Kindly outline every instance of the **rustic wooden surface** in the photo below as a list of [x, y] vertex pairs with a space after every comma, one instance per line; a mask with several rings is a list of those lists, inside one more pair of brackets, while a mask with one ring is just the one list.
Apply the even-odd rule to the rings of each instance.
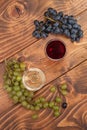
[[[0, 0], [0, 130], [87, 130], [87, 0], [50, 0], [23, 0]], [[26, 57], [26, 62], [32, 67], [37, 67], [41, 69], [45, 72], [47, 81], [43, 89], [42, 89], [35, 94], [41, 96], [42, 95], [47, 97], [45, 98], [53, 98], [58, 94], [56, 93], [53, 95], [49, 93], [49, 88], [51, 84], [60, 84], [63, 82], [67, 82], [70, 91], [66, 98], [68, 105], [67, 109], [63, 113], [59, 118], [54, 118], [51, 111], [47, 110], [39, 112], [39, 119], [34, 121], [31, 118], [32, 112], [23, 108], [19, 105], [14, 105], [12, 101], [6, 92], [3, 88], [4, 59], [12, 57], [19, 58], [17, 57], [24, 56]], [[49, 7], [53, 7], [59, 11], [64, 11], [66, 14], [73, 15], [77, 18], [79, 25], [80, 23], [84, 32], [84, 38], [78, 43], [73, 44], [70, 40], [63, 36], [55, 36], [51, 35], [44, 40], [38, 40], [32, 37], [31, 33], [34, 29], [33, 21], [36, 19], [43, 20], [43, 12]], [[54, 62], [49, 60], [44, 53], [44, 48], [46, 44], [49, 40], [55, 38], [57, 38], [62, 40], [66, 43], [67, 53], [63, 60], [61, 60], [58, 62]], [[16, 7], [19, 9], [17, 11]]]

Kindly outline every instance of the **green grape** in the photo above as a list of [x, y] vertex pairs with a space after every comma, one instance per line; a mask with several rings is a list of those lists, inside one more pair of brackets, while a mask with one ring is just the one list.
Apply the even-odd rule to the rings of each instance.
[[50, 89], [50, 91], [54, 93], [56, 91], [56, 87], [54, 86], [53, 85]]
[[11, 92], [13, 90], [11, 89], [13, 88], [9, 87], [5, 89], [8, 91], [6, 92]]
[[30, 102], [32, 99], [33, 98], [27, 97], [26, 98], [27, 102]]
[[20, 67], [19, 69], [18, 67], [15, 71], [20, 73], [21, 71]]
[[8, 78], [5, 82], [6, 85], [11, 85], [11, 80], [9, 79]]
[[34, 108], [36, 111], [40, 110], [40, 107], [39, 106], [35, 106]]
[[22, 71], [23, 70], [24, 71], [26, 66], [25, 63], [20, 63], [20, 67]]
[[13, 96], [12, 99], [16, 102], [14, 103], [18, 103], [18, 97], [17, 96]]
[[42, 103], [38, 103], [37, 106], [39, 106], [41, 109], [43, 107]]
[[16, 81], [16, 77], [14, 76], [12, 76], [12, 82], [14, 83]]
[[22, 79], [22, 77], [21, 76], [17, 76], [16, 80], [19, 81], [23, 80]]
[[24, 96], [28, 96], [29, 94], [30, 93], [26, 90], [25, 92], [24, 90]]
[[34, 106], [32, 105], [30, 105], [30, 110], [35, 110]]
[[34, 92], [29, 92], [28, 98], [29, 97], [33, 98], [32, 97], [34, 96]]
[[57, 110], [58, 112], [59, 108], [58, 106], [57, 106], [53, 106], [53, 110]]
[[26, 101], [22, 101], [21, 103], [23, 107], [27, 107], [28, 103]]
[[30, 104], [29, 104], [25, 107], [28, 109], [30, 109]]
[[45, 102], [43, 105], [44, 108], [48, 108], [49, 105], [48, 102]]
[[7, 78], [7, 74], [6, 74], [3, 76], [4, 80], [8, 79]]
[[59, 111], [55, 111], [54, 114], [55, 117], [59, 117], [60, 116], [60, 112]]
[[22, 93], [24, 94], [25, 90], [26, 89], [22, 89], [20, 88]]
[[19, 86], [19, 82], [15, 81], [14, 84], [15, 86]]
[[21, 84], [20, 87], [22, 89], [24, 89], [25, 88], [23, 84]]
[[18, 64], [14, 64], [14, 68], [17, 69], [19, 68], [19, 65]]
[[5, 90], [6, 89], [9, 88], [9, 85], [4, 85]]
[[20, 87], [18, 86], [14, 86], [13, 89], [15, 91], [19, 91], [20, 89]]
[[35, 100], [35, 104], [36, 104], [40, 103], [40, 99], [36, 99], [38, 100]]
[[10, 61], [12, 64], [12, 65], [17, 63], [19, 62], [15, 59], [11, 59]]
[[19, 73], [15, 71], [14, 72], [14, 76], [19, 76]]
[[66, 91], [68, 90], [61, 90], [62, 95], [66, 96], [68, 92]]
[[11, 93], [12, 95], [16, 95], [16, 91], [12, 91]]
[[11, 71], [9, 71], [9, 75], [10, 77], [13, 76], [13, 72]]
[[20, 98], [20, 102], [25, 101], [26, 100], [25, 96], [21, 96]]
[[41, 103], [45, 102], [45, 98], [43, 97], [41, 97], [39, 98]]
[[15, 94], [19, 97], [23, 96], [22, 95], [22, 92], [20, 91], [19, 91]]
[[38, 117], [37, 113], [36, 115], [35, 113], [33, 116], [32, 114], [32, 119], [37, 119]]
[[53, 108], [53, 107], [55, 103], [52, 101], [50, 102], [49, 103], [49, 107], [52, 108]]
[[62, 90], [66, 90], [67, 88], [67, 84], [62, 84], [61, 87]]
[[61, 103], [62, 101], [63, 100], [59, 97], [56, 97], [55, 100], [57, 103]]

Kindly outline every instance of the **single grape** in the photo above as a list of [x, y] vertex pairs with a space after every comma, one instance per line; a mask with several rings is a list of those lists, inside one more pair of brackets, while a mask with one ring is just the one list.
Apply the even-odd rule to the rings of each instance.
[[40, 107], [39, 106], [35, 106], [34, 108], [36, 111], [40, 110]]
[[57, 110], [58, 111], [59, 110], [59, 106], [55, 106], [57, 105], [53, 106], [53, 110]]
[[45, 98], [43, 97], [41, 97], [39, 98], [41, 103], [45, 102]]
[[22, 71], [23, 70], [24, 71], [26, 67], [25, 63], [20, 63], [20, 67]]
[[14, 86], [13, 89], [15, 91], [20, 91], [20, 87], [18, 86]]
[[6, 89], [9, 88], [9, 85], [4, 85], [5, 90]]
[[23, 96], [22, 95], [22, 92], [21, 91], [17, 91], [16, 95], [19, 97]]
[[25, 101], [21, 102], [21, 103], [23, 107], [27, 107], [28, 103]]
[[33, 99], [30, 97], [25, 97], [28, 103], [29, 102]]
[[30, 110], [35, 110], [34, 106], [32, 105], [30, 105]]
[[30, 104], [27, 104], [26, 108], [29, 109], [30, 109]]
[[20, 87], [23, 91], [25, 88], [23, 84], [21, 84]]
[[65, 108], [63, 109], [67, 108], [67, 103], [65, 102], [63, 103], [62, 104], [62, 108]]
[[21, 76], [17, 76], [16, 80], [19, 81], [23, 80], [22, 79], [22, 77]]
[[62, 95], [66, 96], [68, 92], [66, 91], [68, 90], [61, 90]]
[[25, 96], [21, 96], [20, 98], [20, 102], [25, 101], [26, 100]]
[[24, 96], [28, 96], [29, 94], [30, 93], [26, 90], [25, 92], [24, 90]]
[[48, 102], [45, 102], [43, 105], [44, 108], [48, 108], [49, 105]]
[[55, 111], [54, 114], [55, 117], [59, 117], [60, 116], [60, 112], [59, 111]]
[[61, 89], [64, 90], [68, 89], [67, 88], [67, 83], [66, 85], [65, 83], [61, 85]]
[[5, 82], [6, 85], [11, 85], [11, 80], [9, 79], [8, 78]]
[[53, 107], [55, 103], [52, 101], [49, 102], [49, 107], [52, 108], [53, 108]]
[[17, 103], [18, 103], [19, 100], [17, 96], [13, 96], [12, 98], [16, 104]]
[[32, 114], [32, 119], [37, 119], [38, 117], [37, 113], [36, 115], [35, 113], [33, 116]]
[[18, 63], [17, 65], [16, 63], [14, 66], [15, 69], [18, 69], [19, 67]]
[[11, 93], [13, 96], [16, 95], [16, 91], [11, 91]]
[[54, 93], [56, 91], [56, 87], [54, 86], [53, 85], [50, 89], [50, 91]]
[[19, 82], [15, 81], [14, 84], [15, 86], [19, 86]]
[[11, 92], [12, 90], [12, 88], [10, 87], [8, 87], [6, 88], [7, 92]]
[[61, 103], [62, 101], [63, 100], [59, 97], [56, 97], [55, 100], [57, 103]]
[[33, 98], [34, 94], [34, 92], [29, 92], [29, 93], [28, 97]]
[[42, 100], [38, 99], [36, 101], [35, 99], [35, 104], [41, 103], [39, 102]]
[[15, 71], [14, 72], [14, 76], [19, 76], [19, 73]]
[[42, 103], [39, 103], [36, 105], [40, 107], [38, 108], [42, 108], [43, 107]]

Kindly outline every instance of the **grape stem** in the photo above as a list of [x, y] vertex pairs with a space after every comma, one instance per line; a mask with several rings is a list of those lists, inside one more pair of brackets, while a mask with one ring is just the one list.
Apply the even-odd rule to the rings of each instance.
[[58, 22], [61, 27], [62, 23], [63, 22], [57, 21], [49, 17], [46, 17], [45, 15], [45, 19], [49, 20], [55, 23]]

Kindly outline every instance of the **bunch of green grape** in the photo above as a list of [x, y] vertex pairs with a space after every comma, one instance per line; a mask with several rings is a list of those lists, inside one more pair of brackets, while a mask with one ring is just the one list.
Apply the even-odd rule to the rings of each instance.
[[[60, 97], [56, 97], [54, 101], [46, 101], [44, 97], [39, 97], [38, 99], [34, 99], [34, 92], [30, 91], [25, 88], [23, 84], [22, 79], [23, 74], [26, 69], [26, 64], [23, 62], [17, 61], [19, 60], [12, 59], [8, 61], [5, 61], [5, 65], [4, 82], [4, 87], [12, 99], [13, 99], [14, 103], [19, 103], [24, 107], [30, 110], [39, 111], [37, 110], [49, 108], [53, 110], [54, 114], [54, 116], [58, 117], [60, 114], [60, 109], [59, 104], [62, 103], [62, 99]], [[66, 95], [66, 87], [68, 86], [64, 85], [63, 84], [61, 91], [62, 89], [62, 94]], [[55, 86], [53, 86], [52, 88], [51, 86], [50, 92], [54, 92], [57, 91]], [[38, 116], [36, 114], [31, 117], [34, 119]]]

